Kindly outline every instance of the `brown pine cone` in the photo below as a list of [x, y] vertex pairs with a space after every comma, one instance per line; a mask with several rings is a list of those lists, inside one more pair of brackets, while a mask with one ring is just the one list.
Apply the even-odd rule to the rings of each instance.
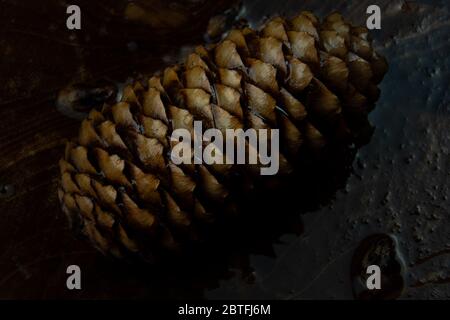
[[[356, 142], [367, 127], [367, 115], [380, 95], [377, 86], [387, 70], [387, 62], [373, 51], [366, 27], [352, 27], [337, 13], [330, 14], [322, 24], [311, 12], [303, 12], [293, 19], [273, 18], [258, 31], [247, 28], [231, 31], [223, 41], [209, 47], [198, 47], [184, 63], [165, 69], [161, 76], [154, 76], [146, 81], [138, 81], [125, 88], [121, 102], [114, 105], [105, 105], [102, 111], [93, 110], [82, 123], [77, 140], [67, 144], [64, 158], [60, 160], [61, 180], [59, 196], [63, 209], [74, 228], [78, 229], [103, 253], [121, 257], [135, 254], [146, 257], [162, 252], [178, 250], [200, 238], [203, 230], [208, 229], [211, 223], [240, 211], [236, 195], [248, 192], [258, 186], [281, 181], [297, 169], [304, 158], [320, 154], [325, 147], [338, 143], [351, 144]], [[203, 129], [214, 128], [220, 129], [280, 129], [280, 171], [275, 177], [260, 177], [259, 165], [208, 165], [204, 164], [176, 165], [171, 161], [170, 152], [174, 145], [170, 138], [174, 129], [185, 128], [192, 132], [194, 120], [202, 120]]]

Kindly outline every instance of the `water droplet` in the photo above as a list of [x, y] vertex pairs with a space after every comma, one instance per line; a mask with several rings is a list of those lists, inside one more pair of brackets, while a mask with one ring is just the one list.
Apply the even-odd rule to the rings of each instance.
[[7, 184], [0, 184], [0, 198], [8, 198], [14, 195], [15, 193], [15, 189], [13, 185]]
[[131, 41], [127, 43], [127, 47], [130, 52], [134, 52], [138, 50], [138, 46], [136, 42], [132, 41]]
[[[398, 249], [398, 245], [397, 241], [393, 236], [385, 234], [374, 234], [361, 241], [353, 256], [351, 266], [351, 277], [354, 297], [358, 299], [394, 299], [400, 297], [403, 291], [405, 282], [405, 267], [400, 253]], [[368, 277], [367, 268], [370, 265], [376, 265], [380, 267], [382, 276], [381, 279], [381, 290], [369, 290], [365, 285]]]

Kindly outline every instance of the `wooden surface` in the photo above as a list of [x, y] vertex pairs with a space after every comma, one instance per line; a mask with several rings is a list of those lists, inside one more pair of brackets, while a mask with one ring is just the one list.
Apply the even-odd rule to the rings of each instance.
[[[152, 0], [135, 2], [147, 13], [141, 19], [126, 14], [126, 1], [118, 1], [112, 6], [109, 1], [76, 1], [82, 9], [82, 31], [70, 32], [65, 27], [65, 5], [61, 2], [48, 0], [39, 2], [7, 0], [0, 2], [0, 202], [0, 298], [164, 298], [179, 297], [234, 298], [353, 298], [354, 285], [350, 272], [350, 265], [356, 246], [371, 233], [391, 234], [397, 242], [396, 253], [404, 263], [405, 286], [402, 298], [450, 298], [450, 254], [449, 193], [450, 100], [448, 95], [449, 71], [449, 33], [450, 10], [448, 1], [270, 1], [266, 0], [244, 1], [244, 17], [256, 25], [266, 16], [310, 9], [321, 17], [337, 9], [354, 23], [364, 24], [367, 4], [378, 3], [383, 10], [382, 30], [373, 33], [377, 48], [388, 58], [390, 70], [383, 83], [381, 99], [370, 119], [377, 128], [371, 142], [357, 154], [353, 173], [331, 204], [302, 216], [304, 233], [300, 235], [285, 235], [273, 244], [274, 257], [256, 253], [247, 256], [246, 265], [228, 264], [221, 260], [212, 261], [201, 270], [210, 270], [207, 275], [194, 270], [189, 274], [160, 276], [157, 270], [138, 269], [105, 259], [84, 242], [73, 238], [68, 231], [56, 198], [57, 162], [62, 153], [64, 140], [76, 134], [79, 122], [59, 112], [55, 106], [56, 92], [70, 83], [106, 79], [121, 81], [135, 74], [152, 72], [175, 60], [193, 45], [201, 43], [209, 18], [231, 6], [224, 1], [181, 1], [177, 3]], [[83, 271], [83, 290], [75, 292], [65, 290], [66, 266], [77, 263]]]

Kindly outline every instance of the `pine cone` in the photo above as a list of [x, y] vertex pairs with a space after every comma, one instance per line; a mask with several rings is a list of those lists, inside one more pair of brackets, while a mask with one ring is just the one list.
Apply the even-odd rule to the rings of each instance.
[[[270, 20], [258, 31], [247, 28], [232, 30], [222, 42], [208, 47], [198, 47], [187, 59], [185, 63], [167, 68], [164, 72], [145, 81], [140, 80], [125, 88], [120, 103], [104, 106], [101, 112], [94, 109], [82, 123], [78, 139], [67, 144], [64, 158], [60, 160], [61, 180], [59, 198], [73, 228], [78, 229], [103, 253], [119, 257], [134, 255], [149, 257], [162, 253], [176, 251], [197, 241], [212, 224], [239, 213], [238, 195], [274, 182], [279, 182], [299, 168], [306, 158], [320, 155], [322, 150], [336, 143], [353, 144], [361, 138], [368, 125], [367, 116], [379, 95], [378, 85], [387, 70], [387, 62], [373, 51], [366, 27], [352, 27], [337, 12], [330, 15], [321, 23], [311, 12], [303, 12], [289, 21], [279, 17]], [[170, 152], [174, 145], [170, 138], [174, 129], [185, 128], [192, 132], [194, 120], [202, 120], [203, 129], [216, 128], [220, 130], [245, 128], [280, 129], [280, 171], [274, 178], [261, 177], [258, 169], [261, 165], [175, 164], [171, 161]]]

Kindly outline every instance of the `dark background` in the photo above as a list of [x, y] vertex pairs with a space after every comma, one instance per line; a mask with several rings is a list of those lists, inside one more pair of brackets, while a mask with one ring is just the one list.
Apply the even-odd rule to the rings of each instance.
[[[255, 26], [267, 15], [282, 14], [291, 15], [301, 10], [311, 10], [321, 18], [337, 9], [354, 24], [365, 24], [367, 5], [378, 4], [382, 10], [382, 30], [372, 32], [377, 51], [386, 56], [391, 68], [381, 85], [382, 96], [369, 118], [376, 129], [369, 144], [360, 149], [353, 164], [353, 171], [344, 187], [337, 191], [332, 202], [303, 216], [303, 232], [299, 235], [285, 234], [273, 243], [273, 256], [257, 253], [249, 254], [244, 268], [237, 263], [221, 266], [228, 270], [214, 278], [200, 279], [198, 275], [178, 277], [167, 275], [161, 280], [155, 269], [140, 269], [107, 260], [82, 241], [74, 239], [60, 210], [56, 195], [58, 173], [57, 162], [62, 154], [64, 141], [76, 134], [79, 122], [58, 111], [54, 104], [58, 91], [70, 83], [106, 79], [122, 82], [137, 73], [149, 73], [176, 61], [195, 45], [201, 43], [209, 19], [230, 7], [233, 2], [200, 0], [170, 1], [148, 0], [134, 1], [146, 13], [138, 21], [126, 14], [127, 1], [73, 1], [82, 9], [82, 31], [68, 31], [65, 26], [67, 2], [58, 1], [1, 0], [0, 8], [0, 299], [47, 298], [269, 298], [284, 299], [353, 298], [352, 288], [356, 283], [350, 272], [355, 249], [370, 235], [379, 234], [395, 243], [386, 256], [403, 267], [399, 274], [404, 280], [401, 298], [437, 299], [450, 297], [450, 220], [449, 215], [450, 149], [450, 100], [449, 96], [450, 8], [448, 1], [324, 1], [314, 0], [276, 1], [268, 0], [244, 1], [242, 16]], [[81, 267], [83, 291], [66, 290], [66, 266], [76, 264]]]

